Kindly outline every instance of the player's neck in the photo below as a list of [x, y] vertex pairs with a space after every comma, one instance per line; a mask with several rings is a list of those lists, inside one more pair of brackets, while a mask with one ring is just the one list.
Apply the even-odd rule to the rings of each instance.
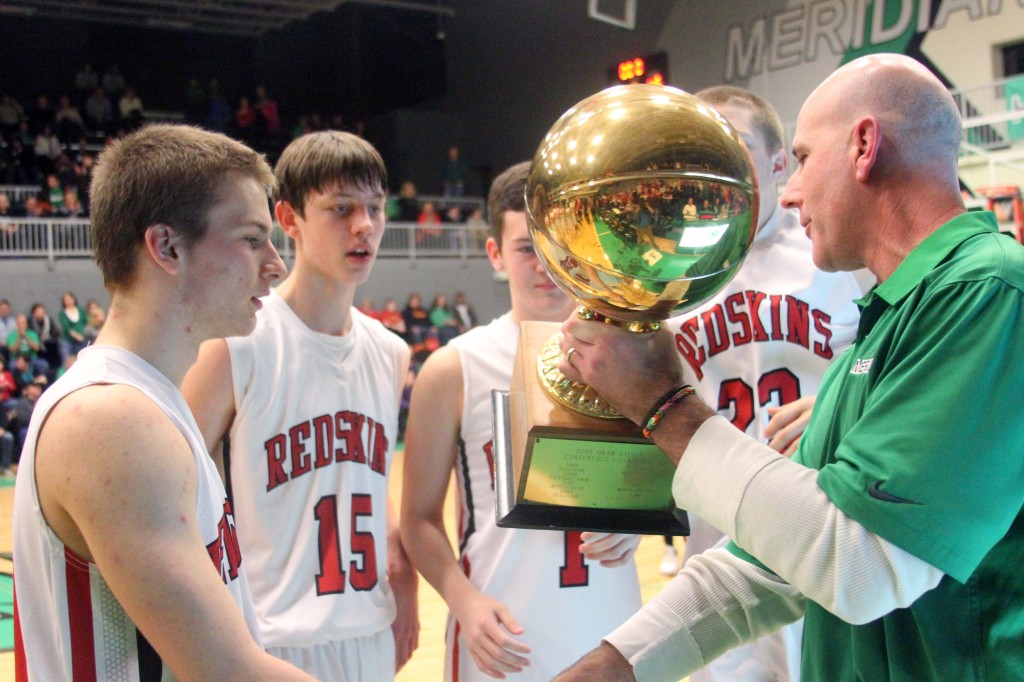
[[140, 357], [163, 374], [173, 383], [179, 386], [185, 374], [197, 357], [199, 346], [205, 339], [200, 336], [189, 321], [177, 313], [172, 303], [162, 307], [125, 296], [114, 295], [106, 321], [95, 341], [96, 345], [109, 345], [122, 348]]
[[776, 217], [783, 210], [780, 205], [776, 202], [768, 213], [768, 215], [759, 216], [759, 223], [757, 231], [758, 234], [762, 233], [773, 221]]
[[277, 287], [276, 291], [296, 315], [314, 332], [332, 335], [344, 335], [351, 330], [351, 311], [355, 294], [355, 286], [313, 278], [297, 270], [291, 273], [286, 280]]
[[514, 305], [509, 312], [511, 320], [517, 325], [524, 321], [535, 322], [548, 322], [561, 323], [565, 322], [575, 308], [575, 303], [562, 308], [557, 308], [544, 311], [533, 311], [525, 309], [523, 307]]

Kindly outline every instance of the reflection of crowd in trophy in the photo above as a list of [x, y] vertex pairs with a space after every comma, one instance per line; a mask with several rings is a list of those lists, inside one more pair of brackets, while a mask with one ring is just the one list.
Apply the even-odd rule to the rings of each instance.
[[564, 243], [573, 240], [578, 236], [581, 226], [592, 224], [594, 219], [588, 196], [578, 196], [570, 200], [560, 203], [551, 203], [546, 206], [545, 219], [550, 231], [558, 236], [559, 241]]
[[[542, 239], [538, 250], [551, 252], [547, 260], [561, 273], [563, 281], [572, 282], [582, 300], [601, 300], [629, 310], [650, 309], [662, 298], [682, 298], [690, 285], [677, 281], [685, 273], [698, 278], [735, 262], [734, 248], [742, 245], [746, 230], [726, 230], [750, 210], [750, 203], [739, 186], [680, 169], [669, 169], [658, 176], [655, 168], [653, 177], [605, 178], [602, 182], [580, 183], [581, 189], [562, 191], [553, 196], [535, 195], [533, 206], [551, 240]], [[664, 288], [671, 280], [671, 289]]]
[[[595, 209], [602, 220], [623, 240], [631, 243], [635, 241], [648, 241], [652, 243], [655, 235], [661, 236], [674, 228], [681, 229], [685, 222], [692, 220], [713, 220], [722, 219], [738, 212], [733, 192], [729, 186], [718, 183], [688, 178], [669, 178], [648, 180], [636, 183], [633, 191], [621, 191], [597, 197]], [[683, 211], [686, 206], [697, 206], [690, 216]]]
[[740, 195], [727, 185], [700, 179], [669, 177], [630, 182], [628, 187], [615, 190], [611, 186], [549, 206], [547, 216], [549, 225], [555, 228], [561, 240], [569, 241], [577, 235], [580, 226], [594, 223], [596, 218], [605, 224], [625, 244], [648, 243], [656, 247], [654, 237], [665, 235], [674, 229], [680, 232], [690, 221], [711, 221], [725, 219], [744, 210], [744, 202], [737, 200]]

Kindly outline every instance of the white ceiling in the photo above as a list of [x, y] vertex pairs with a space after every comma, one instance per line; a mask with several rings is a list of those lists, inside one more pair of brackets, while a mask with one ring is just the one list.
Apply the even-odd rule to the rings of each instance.
[[62, 19], [232, 35], [257, 36], [295, 21], [305, 20], [314, 13], [331, 11], [348, 1], [453, 16], [454, 10], [433, 0], [0, 0], [0, 18], [4, 15]]

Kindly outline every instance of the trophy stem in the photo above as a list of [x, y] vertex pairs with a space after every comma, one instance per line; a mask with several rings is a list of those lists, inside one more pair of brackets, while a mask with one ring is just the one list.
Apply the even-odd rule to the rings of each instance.
[[580, 319], [587, 320], [599, 320], [609, 324], [613, 324], [628, 331], [639, 333], [649, 333], [659, 331], [663, 326], [660, 321], [623, 321], [604, 316], [585, 306], [581, 306], [577, 311], [577, 315]]
[[580, 414], [601, 419], [625, 419], [622, 415], [596, 393], [591, 387], [584, 383], [570, 380], [556, 368], [561, 356], [559, 344], [562, 334], [556, 334], [547, 341], [538, 354], [537, 370], [540, 381], [547, 394], [560, 405]]

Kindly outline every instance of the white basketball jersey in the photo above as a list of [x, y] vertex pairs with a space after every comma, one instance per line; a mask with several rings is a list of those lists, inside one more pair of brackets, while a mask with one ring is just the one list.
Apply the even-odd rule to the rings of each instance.
[[[869, 276], [865, 271], [828, 273], [817, 269], [812, 259], [812, 244], [799, 224], [798, 212], [779, 207], [758, 233], [736, 277], [719, 294], [699, 308], [669, 321], [667, 325], [674, 335], [688, 381], [713, 409], [751, 436], [766, 443], [764, 431], [768, 421], [767, 407], [786, 404], [803, 396], [816, 395], [828, 364], [855, 340], [860, 311], [853, 302], [866, 291]], [[799, 676], [799, 624], [750, 645], [736, 649], [691, 676], [691, 682], [754, 680], [797, 680]], [[718, 544], [724, 535], [690, 513], [691, 534], [686, 545], [687, 558]]]
[[[193, 452], [198, 477], [196, 515], [204, 543], [225, 584], [244, 615], [256, 642], [260, 641], [247, 581], [236, 539], [234, 521], [219, 474], [209, 456], [196, 423], [177, 387], [151, 365], [125, 349], [103, 345], [84, 348], [73, 367], [43, 394], [35, 407], [22, 456], [15, 496], [14, 531], [16, 626], [22, 633], [15, 653], [19, 679], [46, 681], [88, 679], [137, 681], [173, 679], [155, 652], [117, 602], [95, 564], [78, 557], [55, 536], [42, 515], [34, 475], [35, 448], [40, 428], [55, 405], [70, 393], [92, 384], [123, 384], [133, 386], [155, 402], [186, 438]], [[155, 570], [174, 570], [159, 561], [159, 548], [138, 547], [138, 551], [152, 550]]]
[[250, 567], [250, 579], [263, 640], [268, 647], [304, 647], [373, 634], [389, 626], [395, 615], [394, 600], [386, 579], [387, 478], [396, 440], [400, 391], [407, 369], [405, 343], [383, 326], [352, 308], [352, 332], [340, 337], [310, 331], [275, 291], [263, 300], [255, 331], [249, 336], [229, 339], [236, 410], [226, 462], [240, 545]]
[[[609, 569], [587, 560], [578, 552], [580, 533], [570, 532], [502, 528], [496, 527], [492, 445], [491, 389], [509, 389], [519, 331], [508, 313], [485, 326], [475, 328], [449, 342], [460, 352], [464, 382], [462, 425], [456, 464], [458, 491], [458, 529], [461, 566], [472, 583], [484, 593], [505, 603], [526, 631], [518, 638], [531, 647], [530, 666], [512, 680], [549, 680], [599, 643], [600, 639], [622, 623], [642, 606], [635, 564]], [[478, 671], [464, 643], [455, 641], [459, 626], [450, 615], [447, 636], [446, 679], [460, 681], [493, 679]]]

